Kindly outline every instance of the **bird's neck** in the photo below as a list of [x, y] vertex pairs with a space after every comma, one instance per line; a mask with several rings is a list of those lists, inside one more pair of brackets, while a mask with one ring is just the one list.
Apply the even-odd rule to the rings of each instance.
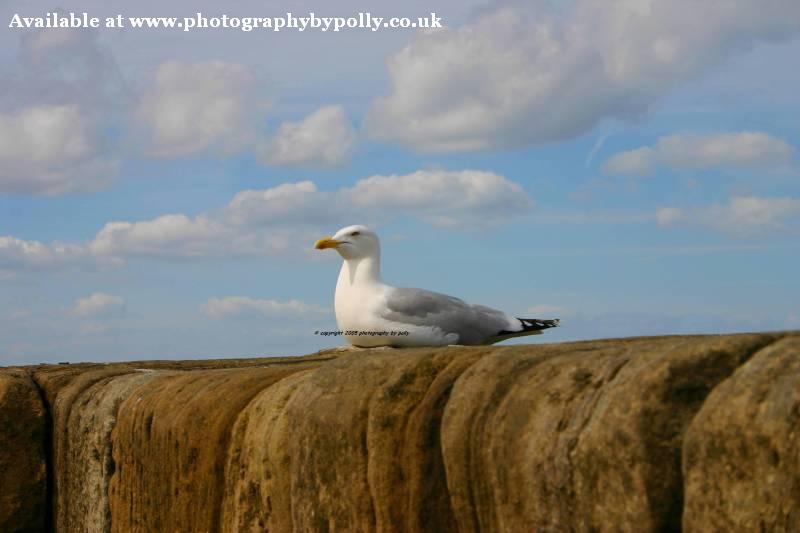
[[345, 260], [343, 264], [339, 279], [339, 283], [348, 286], [381, 282], [380, 271], [380, 258], [376, 256], [362, 258]]

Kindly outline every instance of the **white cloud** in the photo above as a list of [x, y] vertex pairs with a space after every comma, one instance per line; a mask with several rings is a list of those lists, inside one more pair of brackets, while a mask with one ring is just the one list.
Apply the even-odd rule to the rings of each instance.
[[657, 155], [652, 147], [642, 147], [616, 154], [604, 163], [602, 169], [605, 174], [614, 175], [644, 176], [652, 173], [656, 163]]
[[791, 160], [795, 150], [785, 141], [762, 132], [737, 132], [706, 136], [680, 135], [669, 136], [659, 140], [658, 151], [665, 164], [674, 167], [703, 168], [726, 166], [772, 166], [784, 164]]
[[426, 170], [404, 175], [374, 176], [359, 181], [351, 189], [343, 191], [348, 203], [369, 210], [388, 210], [396, 212], [413, 214], [435, 225], [444, 226], [492, 224], [529, 211], [533, 206], [533, 202], [520, 185], [494, 173], [474, 170], [459, 171]]
[[800, 4], [794, 0], [734, 0], [721, 4], [714, 0], [577, 0], [568, 6], [546, 11], [544, 2], [536, 2], [526, 11], [522, 5], [491, 11], [465, 27], [419, 33], [407, 46], [387, 61], [392, 91], [374, 102], [365, 126], [374, 138], [402, 143], [426, 152], [483, 150], [562, 140], [584, 133], [606, 117], [625, 118], [641, 114], [668, 89], [749, 48], [757, 40], [779, 40], [800, 31]]
[[659, 209], [657, 213], [657, 219], [661, 227], [680, 225], [702, 226], [739, 236], [750, 236], [761, 233], [800, 227], [800, 198], [777, 197], [737, 196], [731, 198], [728, 204], [723, 205], [717, 204], [704, 208], [682, 209], [671, 207]]
[[73, 28], [47, 28], [25, 32], [20, 38], [19, 65], [10, 76], [0, 78], [0, 84], [4, 89], [0, 95], [0, 103], [7, 109], [28, 107], [34, 105], [77, 105], [86, 113], [106, 116], [111, 112], [127, 106], [131, 102], [129, 90], [109, 50], [98, 42], [99, 31]]
[[34, 30], [20, 34], [19, 64], [0, 73], [0, 157], [0, 193], [58, 195], [74, 192], [94, 191], [106, 187], [118, 172], [118, 163], [108, 150], [104, 128], [113, 127], [130, 100], [126, 86], [110, 54], [97, 40], [98, 31], [59, 28]]
[[74, 105], [43, 105], [26, 108], [11, 114], [0, 114], [0, 193], [26, 193], [56, 195], [77, 191], [92, 191], [106, 186], [118, 169], [117, 162], [102, 157], [99, 153], [99, 142], [90, 120]]
[[0, 271], [10, 272], [19, 270], [42, 269], [56, 268], [82, 261], [86, 250], [81, 245], [57, 242], [46, 244], [36, 241], [24, 240], [9, 236], [0, 236]]
[[164, 215], [151, 220], [136, 222], [113, 222], [106, 225], [89, 245], [93, 254], [103, 257], [147, 256], [164, 258], [197, 257], [223, 257], [231, 255], [276, 255], [294, 252], [315, 237], [321, 228], [333, 229], [337, 226], [358, 221], [384, 219], [402, 215], [413, 216], [438, 226], [482, 226], [496, 224], [531, 211], [532, 201], [520, 185], [496, 174], [475, 170], [455, 171], [430, 170], [401, 175], [368, 177], [357, 182], [354, 186], [332, 191], [320, 191], [312, 181], [285, 183], [269, 189], [240, 191], [223, 209], [212, 215], [201, 215], [191, 218], [181, 214]]
[[124, 310], [124, 300], [119, 297], [105, 293], [97, 292], [87, 297], [78, 299], [75, 303], [71, 310], [71, 314], [80, 317], [91, 317], [110, 316], [118, 314]]
[[352, 153], [355, 142], [355, 131], [345, 116], [344, 109], [340, 106], [326, 106], [318, 110], [299, 122], [286, 122], [281, 124], [275, 136], [261, 144], [258, 150], [260, 159], [264, 164], [290, 166], [325, 167], [335, 167], [345, 164]]
[[224, 214], [230, 222], [239, 226], [251, 225], [255, 226], [279, 223], [303, 223], [326, 222], [336, 218], [337, 213], [341, 211], [334, 194], [320, 191], [312, 181], [306, 181], [282, 184], [268, 189], [239, 191], [228, 204]]
[[151, 153], [156, 156], [165, 157], [186, 156], [211, 149], [226, 154], [238, 152], [248, 147], [254, 142], [255, 122], [261, 118], [264, 106], [253, 97], [254, 78], [245, 66], [217, 61], [189, 64], [169, 60], [158, 67], [153, 84], [145, 93], [139, 108], [139, 115], [149, 132]]
[[248, 190], [237, 193], [227, 205], [216, 211], [191, 217], [184, 214], [168, 214], [142, 221], [115, 221], [105, 224], [89, 242], [72, 244], [59, 243], [47, 244], [0, 236], [0, 269], [11, 271], [37, 265], [54, 266], [92, 261], [107, 266], [119, 265], [129, 257], [146, 257], [160, 259], [223, 258], [234, 256], [265, 256], [297, 253], [308, 248], [321, 231], [331, 231], [341, 225], [410, 216], [441, 227], [483, 227], [498, 224], [531, 211], [533, 202], [520, 185], [494, 173], [474, 170], [455, 171], [431, 170], [402, 175], [374, 176], [360, 180], [353, 186], [331, 191], [320, 191], [312, 181], [282, 184], [265, 190]]
[[271, 299], [255, 299], [247, 297], [227, 297], [223, 298], [210, 298], [204, 306], [205, 312], [213, 318], [219, 319], [233, 316], [250, 315], [255, 314], [267, 316], [303, 316], [325, 314], [330, 310], [316, 304], [310, 304], [297, 300], [280, 301]]
[[187, 257], [210, 254], [212, 248], [225, 240], [224, 229], [219, 223], [204, 216], [190, 218], [182, 214], [168, 214], [149, 220], [137, 222], [109, 222], [97, 234], [89, 247], [92, 253], [98, 256], [141, 255], [166, 254]]
[[240, 225], [262, 225], [280, 223], [331, 224], [351, 220], [354, 216], [372, 219], [403, 214], [420, 218], [435, 225], [443, 227], [457, 225], [477, 226], [490, 225], [529, 212], [534, 203], [520, 185], [494, 173], [475, 170], [452, 171], [442, 170], [424, 170], [403, 175], [376, 175], [359, 180], [351, 187], [345, 187], [335, 191], [320, 191], [312, 181], [283, 184], [267, 190], [250, 190], [237, 193], [225, 210], [226, 219]]
[[762, 132], [732, 132], [707, 135], [672, 135], [660, 138], [654, 147], [643, 147], [619, 153], [609, 159], [603, 166], [603, 171], [608, 174], [641, 176], [651, 174], [658, 165], [679, 169], [705, 169], [719, 167], [775, 168], [787, 165], [792, 160], [795, 150], [786, 141]]
[[134, 222], [114, 222], [106, 224], [89, 244], [89, 250], [97, 259], [120, 262], [127, 257], [147, 257], [161, 259], [220, 258], [233, 255], [244, 256], [277, 255], [291, 248], [292, 238], [303, 232], [288, 232], [283, 228], [260, 232], [251, 227], [230, 225], [223, 221], [203, 215], [192, 218], [182, 214], [162, 215], [154, 219]]

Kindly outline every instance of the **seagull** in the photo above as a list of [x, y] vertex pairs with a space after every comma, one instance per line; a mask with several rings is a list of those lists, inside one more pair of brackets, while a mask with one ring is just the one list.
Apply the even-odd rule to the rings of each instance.
[[353, 225], [340, 229], [333, 237], [325, 237], [315, 242], [317, 250], [335, 249], [344, 259], [335, 290], [335, 315], [339, 329], [350, 344], [361, 348], [385, 346], [401, 347], [416, 346], [487, 345], [515, 337], [538, 334], [546, 329], [558, 326], [559, 319], [548, 320], [513, 317], [501, 311], [486, 306], [469, 304], [458, 298], [422, 289], [393, 287], [383, 282], [380, 275], [380, 246], [377, 234], [365, 225]]

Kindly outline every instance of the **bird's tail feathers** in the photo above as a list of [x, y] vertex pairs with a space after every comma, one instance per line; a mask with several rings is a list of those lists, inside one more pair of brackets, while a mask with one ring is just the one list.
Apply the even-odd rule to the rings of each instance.
[[491, 343], [494, 343], [516, 337], [542, 334], [543, 330], [558, 326], [560, 321], [559, 319], [539, 319], [517, 318], [520, 322], [523, 329], [518, 331], [500, 331], [496, 336], [491, 339]]
[[521, 323], [523, 327], [522, 332], [535, 331], [539, 331], [559, 326], [560, 320], [558, 319], [539, 319], [517, 318]]

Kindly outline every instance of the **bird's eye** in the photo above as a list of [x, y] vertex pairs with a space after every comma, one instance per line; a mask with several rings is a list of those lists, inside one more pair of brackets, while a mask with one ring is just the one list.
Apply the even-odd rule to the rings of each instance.
[[359, 231], [355, 231], [351, 233], [351, 236], [359, 236], [360, 234], [360, 232]]

